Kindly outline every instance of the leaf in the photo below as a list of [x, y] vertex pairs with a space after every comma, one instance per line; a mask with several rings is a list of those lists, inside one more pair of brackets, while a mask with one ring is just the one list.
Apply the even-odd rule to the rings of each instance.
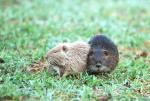
[[111, 94], [107, 94], [109, 95], [106, 95], [98, 97], [97, 101], [107, 101], [112, 98]]
[[27, 71], [32, 73], [37, 72], [43, 71], [44, 70], [48, 68], [48, 66], [44, 58], [42, 58], [37, 62], [33, 62], [27, 69]]
[[147, 57], [148, 55], [148, 53], [146, 51], [142, 50], [136, 52], [136, 58], [135, 56], [136, 59], [142, 57]]
[[144, 43], [144, 46], [148, 48], [150, 48], [150, 40], [146, 40]]

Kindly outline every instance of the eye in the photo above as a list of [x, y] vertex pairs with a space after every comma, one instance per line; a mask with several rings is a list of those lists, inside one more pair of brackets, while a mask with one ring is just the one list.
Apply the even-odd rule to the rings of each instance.
[[54, 53], [57, 53], [57, 51], [54, 51]]
[[67, 52], [68, 50], [66, 46], [63, 46], [62, 49], [63, 51]]
[[57, 53], [59, 51], [54, 50], [52, 51], [50, 52], [52, 53]]
[[105, 56], [108, 56], [109, 54], [110, 53], [106, 50], [103, 51]]
[[91, 51], [90, 50], [89, 55], [92, 55], [93, 53], [93, 51]]

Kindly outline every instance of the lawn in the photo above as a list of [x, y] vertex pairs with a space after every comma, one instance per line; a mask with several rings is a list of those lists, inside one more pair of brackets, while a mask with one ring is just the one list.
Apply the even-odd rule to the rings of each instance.
[[[31, 100], [38, 101], [52, 101], [50, 100], [59, 101], [95, 101], [108, 97], [115, 101], [128, 101], [133, 100], [142, 101], [146, 101], [150, 100], [150, 1], [146, 0], [0, 0], [0, 100], [21, 100], [26, 101]], [[105, 75], [89, 75], [86, 73], [82, 73], [78, 79], [76, 76], [71, 76], [64, 78], [50, 75], [47, 71], [32, 74], [25, 71], [26, 69], [32, 62], [37, 61], [51, 48], [61, 42], [65, 41], [72, 42], [77, 40], [88, 41], [95, 33], [102, 33], [112, 39], [118, 47], [119, 50], [120, 60], [116, 68], [112, 73]]]

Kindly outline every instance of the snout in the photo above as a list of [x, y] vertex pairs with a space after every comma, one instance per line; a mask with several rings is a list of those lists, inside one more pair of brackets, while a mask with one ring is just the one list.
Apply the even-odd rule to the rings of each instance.
[[96, 63], [96, 67], [99, 68], [103, 67], [102, 66], [102, 62], [101, 61], [97, 61]]
[[97, 63], [96, 66], [97, 68], [101, 68], [102, 66], [102, 64], [101, 63]]
[[45, 56], [46, 61], [47, 60], [49, 59], [49, 55], [47, 53]]
[[46, 61], [47, 60], [51, 57], [51, 53], [49, 52], [48, 51], [46, 55], [45, 56]]

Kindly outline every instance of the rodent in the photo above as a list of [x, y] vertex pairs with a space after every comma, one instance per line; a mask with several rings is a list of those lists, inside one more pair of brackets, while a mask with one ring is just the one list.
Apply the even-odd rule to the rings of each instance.
[[104, 35], [96, 35], [92, 37], [88, 43], [89, 43], [90, 47], [90, 48], [87, 60], [87, 72], [90, 74], [109, 73], [114, 70], [116, 66], [118, 63], [119, 59], [119, 55], [117, 47], [109, 38]]
[[59, 75], [62, 76], [66, 76], [70, 74], [78, 74], [84, 71], [86, 71], [87, 56], [89, 52], [90, 47], [88, 43], [80, 41], [76, 41], [78, 42], [68, 43], [61, 43], [57, 45], [57, 46], [51, 49], [47, 52], [46, 57], [47, 62], [49, 65], [49, 69], [50, 71], [55, 70], [56, 70]]

